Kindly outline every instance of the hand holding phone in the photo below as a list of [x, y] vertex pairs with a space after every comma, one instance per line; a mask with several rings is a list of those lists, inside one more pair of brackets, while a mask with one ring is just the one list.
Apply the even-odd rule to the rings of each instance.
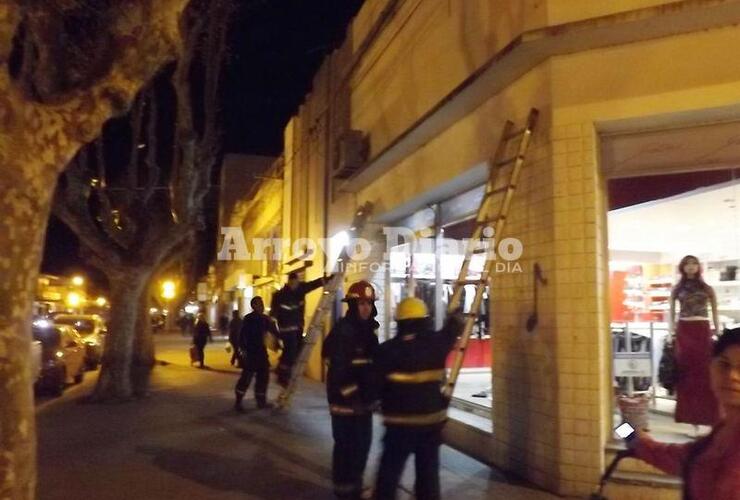
[[614, 431], [617, 436], [623, 440], [628, 443], [632, 441], [637, 435], [636, 429], [632, 425], [627, 422], [622, 422]]

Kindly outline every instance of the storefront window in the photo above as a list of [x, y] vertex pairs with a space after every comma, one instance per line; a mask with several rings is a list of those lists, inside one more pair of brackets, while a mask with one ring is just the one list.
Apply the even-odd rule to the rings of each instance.
[[[640, 202], [625, 203], [609, 213], [611, 333], [613, 345], [614, 387], [618, 402], [628, 398], [634, 401], [647, 400], [649, 425], [660, 432], [683, 436], [692, 431], [687, 425], [675, 423], [676, 394], [662, 385], [659, 375], [659, 368], [665, 344], [674, 333], [669, 330], [672, 291], [680, 279], [678, 264], [685, 255], [697, 255], [702, 265], [702, 279], [716, 294], [719, 329], [740, 323], [740, 277], [736, 271], [740, 266], [740, 215], [737, 206], [740, 184], [732, 174], [732, 181], [706, 186], [702, 174], [696, 173], [698, 186], [693, 189], [688, 175], [642, 178], [631, 184], [640, 186], [641, 192], [629, 194]], [[669, 196], [650, 198], [650, 186], [658, 193], [669, 191], [673, 181], [682, 190]], [[713, 312], [710, 305], [707, 320], [713, 329]], [[625, 185], [629, 180], [620, 180], [611, 187]], [[677, 317], [681, 304], [677, 301], [675, 305]], [[621, 418], [617, 404], [615, 419]]]
[[[416, 245], [405, 243], [392, 248], [389, 261], [390, 273], [391, 315], [391, 334], [395, 334], [396, 326], [392, 319], [395, 315], [395, 307], [403, 299], [412, 295], [422, 299], [427, 304], [431, 316], [435, 317], [438, 310], [445, 312], [454, 289], [465, 255], [465, 241], [472, 233], [471, 223], [467, 220], [461, 223], [446, 226], [435, 234], [431, 228], [423, 232], [428, 235], [432, 234], [434, 244]], [[485, 289], [478, 322], [474, 327], [460, 377], [454, 395], [453, 406], [480, 414], [490, 418], [491, 398], [491, 382], [492, 352], [490, 324], [490, 309], [489, 290]], [[485, 265], [485, 254], [476, 254], [472, 258], [467, 279], [479, 279]], [[462, 301], [464, 311], [469, 312], [477, 289], [473, 284], [464, 286]], [[453, 359], [451, 355], [448, 364], [449, 368]], [[437, 287], [441, 288], [441, 293], [437, 294]], [[439, 274], [436, 268], [439, 261]]]

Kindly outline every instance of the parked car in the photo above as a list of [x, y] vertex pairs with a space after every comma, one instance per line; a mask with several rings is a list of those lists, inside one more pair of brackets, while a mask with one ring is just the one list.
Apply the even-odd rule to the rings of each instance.
[[33, 326], [33, 338], [42, 344], [42, 357], [41, 376], [36, 385], [37, 389], [49, 391], [54, 395], [60, 395], [68, 383], [79, 383], [83, 380], [85, 369], [85, 344], [82, 338], [73, 327], [65, 325], [51, 325], [47, 326]]
[[95, 370], [101, 362], [103, 349], [103, 344], [106, 332], [106, 327], [105, 323], [101, 317], [96, 315], [59, 314], [54, 316], [53, 320], [55, 324], [59, 324], [72, 326], [82, 337], [86, 347], [85, 360], [86, 368], [90, 370]]
[[37, 340], [33, 340], [31, 344], [31, 366], [32, 380], [36, 383], [39, 379], [41, 375], [42, 366], [43, 362], [43, 347], [41, 342]]

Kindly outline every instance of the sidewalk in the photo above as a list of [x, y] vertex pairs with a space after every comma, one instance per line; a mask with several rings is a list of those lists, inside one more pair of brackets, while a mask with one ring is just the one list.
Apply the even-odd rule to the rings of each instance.
[[[146, 401], [108, 405], [76, 404], [95, 380], [89, 373], [85, 383], [59, 400], [45, 404], [38, 409], [39, 455], [39, 499], [187, 499], [331, 499], [331, 440], [330, 424], [322, 385], [305, 380], [290, 410], [279, 414], [255, 408], [253, 398], [247, 402], [248, 412], [239, 416], [232, 411], [233, 392], [237, 371], [229, 366], [223, 343], [210, 344], [206, 351], [207, 371], [190, 367], [187, 354], [188, 340], [175, 336], [158, 337], [158, 359], [170, 363], [155, 369], [152, 396]], [[443, 498], [454, 500], [500, 498], [529, 500], [554, 499], [552, 495], [509, 483], [501, 474], [447, 447], [442, 448], [442, 476]], [[382, 427], [376, 426], [375, 439], [366, 477], [368, 485], [374, 479]], [[402, 488], [410, 492], [413, 484], [413, 467], [408, 465]], [[276, 387], [271, 385], [271, 398], [276, 397]], [[411, 498], [406, 492], [398, 498]]]

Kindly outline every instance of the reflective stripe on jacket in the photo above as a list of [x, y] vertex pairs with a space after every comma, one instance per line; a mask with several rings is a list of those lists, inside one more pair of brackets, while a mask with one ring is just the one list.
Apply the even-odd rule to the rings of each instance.
[[381, 402], [384, 423], [388, 425], [411, 426], [425, 426], [438, 425], [446, 420], [448, 401], [442, 393], [442, 384], [446, 375], [445, 365], [447, 357], [463, 327], [462, 323], [456, 318], [450, 320], [441, 331], [420, 331], [398, 336], [381, 344], [374, 360], [376, 390]]

